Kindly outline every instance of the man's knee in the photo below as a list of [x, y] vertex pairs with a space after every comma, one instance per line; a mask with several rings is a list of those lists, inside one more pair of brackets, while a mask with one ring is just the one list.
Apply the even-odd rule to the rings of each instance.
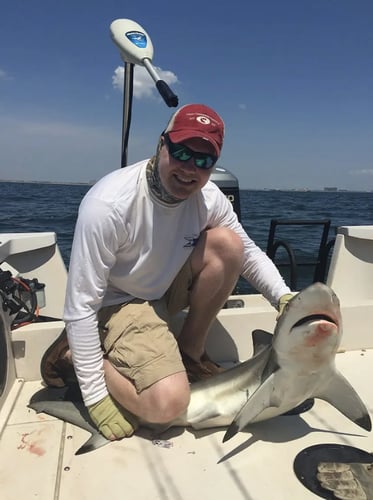
[[201, 235], [195, 251], [195, 253], [192, 257], [192, 266], [194, 272], [200, 270], [210, 261], [221, 262], [223, 268], [227, 265], [234, 268], [240, 269], [243, 261], [244, 252], [244, 248], [242, 240], [239, 235], [229, 228], [223, 227], [219, 227], [206, 230]]
[[190, 399], [190, 392], [189, 383], [185, 372], [180, 372], [160, 380], [148, 389], [149, 395], [148, 406], [151, 410], [148, 418], [151, 423], [166, 423], [170, 422], [182, 414], [187, 409]]
[[206, 231], [207, 237], [207, 243], [211, 248], [220, 253], [227, 254], [233, 251], [241, 257], [243, 256], [243, 251], [244, 249], [242, 240], [238, 234], [232, 230], [226, 227], [216, 227], [218, 228], [213, 228]]

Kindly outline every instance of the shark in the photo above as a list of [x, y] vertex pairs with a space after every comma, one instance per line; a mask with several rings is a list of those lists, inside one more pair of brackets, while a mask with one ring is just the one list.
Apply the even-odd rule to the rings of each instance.
[[[322, 283], [314, 283], [292, 297], [279, 317], [273, 334], [260, 330], [252, 331], [253, 347], [252, 357], [208, 379], [191, 384], [190, 402], [185, 412], [167, 425], [167, 428], [178, 426], [191, 427], [197, 430], [216, 427], [228, 427], [222, 441], [227, 441], [250, 424], [285, 414], [301, 405], [306, 400], [317, 398], [327, 401], [354, 423], [369, 432], [372, 428], [371, 421], [367, 408], [353, 387], [336, 367], [335, 358], [342, 339], [342, 319], [338, 297], [330, 287]], [[109, 442], [100, 434], [92, 423], [81, 399], [64, 394], [62, 398], [48, 396], [48, 388], [34, 395], [28, 406], [38, 412], [43, 412], [90, 431], [91, 437], [76, 453], [81, 454], [98, 448]], [[142, 420], [141, 425], [155, 429], [160, 428]]]
[[81, 428], [91, 434], [90, 438], [75, 452], [75, 455], [81, 455], [95, 450], [111, 442], [100, 433], [91, 419], [80, 395], [78, 387], [72, 387], [66, 388], [48, 388], [42, 389], [32, 396], [28, 407], [32, 409], [37, 413], [44, 413], [64, 421]]

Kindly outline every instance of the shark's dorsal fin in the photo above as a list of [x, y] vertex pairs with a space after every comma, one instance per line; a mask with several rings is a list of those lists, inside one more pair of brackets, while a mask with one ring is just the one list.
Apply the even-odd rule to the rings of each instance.
[[274, 335], [266, 331], [260, 329], [252, 330], [253, 348], [253, 357], [260, 355], [266, 351], [268, 352], [266, 363], [263, 367], [262, 373], [260, 378], [262, 383], [273, 373], [277, 371], [279, 367], [277, 363], [276, 354], [272, 348], [273, 336]]
[[260, 352], [265, 348], [272, 345], [273, 338], [273, 334], [270, 333], [263, 330], [257, 329], [252, 331], [253, 349], [253, 356], [254, 356]]
[[369, 432], [372, 427], [371, 420], [366, 407], [358, 395], [355, 390], [342, 374], [336, 371], [334, 375], [329, 379], [327, 384], [325, 385], [314, 394], [314, 397], [322, 399], [328, 402], [332, 405], [353, 422]]

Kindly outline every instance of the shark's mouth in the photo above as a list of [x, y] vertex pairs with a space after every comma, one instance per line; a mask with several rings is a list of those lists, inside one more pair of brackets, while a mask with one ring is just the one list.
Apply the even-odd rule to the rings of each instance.
[[309, 322], [319, 320], [324, 320], [332, 323], [336, 325], [338, 325], [337, 324], [336, 320], [329, 316], [324, 314], [314, 314], [302, 318], [297, 322], [294, 324], [292, 328], [294, 328], [302, 325]]

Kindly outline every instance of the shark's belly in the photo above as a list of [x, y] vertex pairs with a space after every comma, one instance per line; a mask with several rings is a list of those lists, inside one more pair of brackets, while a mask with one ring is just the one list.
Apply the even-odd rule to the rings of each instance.
[[221, 427], [230, 425], [237, 413], [247, 401], [248, 395], [247, 391], [237, 391], [234, 393], [222, 395], [218, 395], [208, 391], [204, 392], [194, 394], [186, 412], [183, 416], [176, 420], [172, 425], [190, 426], [196, 429], [201, 429], [213, 427]]

